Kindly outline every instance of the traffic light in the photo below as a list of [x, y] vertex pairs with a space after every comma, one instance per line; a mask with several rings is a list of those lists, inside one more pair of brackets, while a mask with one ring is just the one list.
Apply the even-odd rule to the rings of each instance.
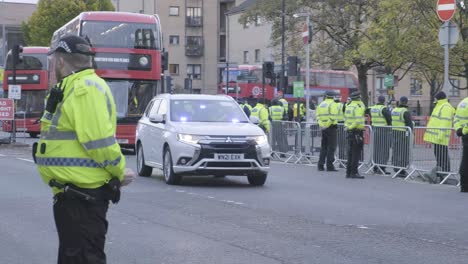
[[15, 68], [17, 64], [21, 63], [22, 59], [21, 53], [23, 52], [23, 47], [21, 45], [15, 44], [13, 47], [12, 52], [13, 64]]
[[163, 72], [168, 69], [169, 56], [167, 51], [163, 51], [161, 54], [161, 71]]
[[166, 84], [166, 92], [167, 92], [172, 94], [174, 90], [174, 82], [172, 77], [170, 76], [165, 76], [166, 80], [165, 78]]
[[298, 76], [298, 65], [299, 61], [297, 56], [289, 56], [287, 59], [288, 72], [288, 76]]
[[266, 78], [273, 79], [275, 77], [274, 70], [274, 62], [268, 61], [267, 61], [263, 63], [263, 76]]
[[308, 43], [310, 44], [312, 41], [312, 36], [313, 30], [311, 25], [310, 24], [308, 28], [309, 30], [309, 34]]

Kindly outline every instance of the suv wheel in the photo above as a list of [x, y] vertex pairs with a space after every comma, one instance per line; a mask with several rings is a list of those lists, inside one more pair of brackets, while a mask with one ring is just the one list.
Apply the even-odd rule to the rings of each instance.
[[145, 161], [143, 152], [143, 148], [141, 144], [142, 143], [138, 143], [137, 150], [137, 171], [139, 176], [148, 177], [152, 175], [152, 172], [153, 168], [145, 165]]
[[267, 178], [267, 174], [265, 173], [257, 173], [252, 175], [246, 176], [248, 177], [248, 181], [251, 185], [256, 186], [261, 186], [265, 183]]
[[173, 166], [171, 154], [169, 147], [168, 147], [164, 149], [163, 160], [163, 172], [164, 178], [166, 183], [170, 185], [179, 185], [182, 177], [179, 175], [175, 174], [173, 170]]

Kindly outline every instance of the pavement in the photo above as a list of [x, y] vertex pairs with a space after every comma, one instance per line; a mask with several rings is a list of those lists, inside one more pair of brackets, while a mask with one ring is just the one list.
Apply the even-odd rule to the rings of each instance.
[[[121, 203], [111, 206], [108, 213], [109, 229], [106, 244], [108, 263], [136, 263], [140, 264], [169, 263], [257, 264], [336, 263], [412, 263], [468, 263], [468, 212], [467, 208], [468, 194], [460, 193], [455, 186], [419, 184], [383, 176], [367, 175], [365, 180], [344, 178], [344, 171], [334, 172], [317, 172], [316, 167], [273, 163], [266, 184], [262, 187], [251, 187], [246, 178], [230, 176], [224, 178], [202, 177], [185, 178], [180, 186], [165, 185], [160, 171], [155, 170], [152, 177], [146, 178], [139, 177], [130, 185], [124, 188]], [[52, 213], [52, 195], [48, 187], [42, 182], [31, 157], [30, 148], [0, 148], [0, 184], [2, 188], [0, 198], [0, 264], [56, 263], [57, 239]], [[128, 167], [136, 168], [135, 156], [126, 155]]]

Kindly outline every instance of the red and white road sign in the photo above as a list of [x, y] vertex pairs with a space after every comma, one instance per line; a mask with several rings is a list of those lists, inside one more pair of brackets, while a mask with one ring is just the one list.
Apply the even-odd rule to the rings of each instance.
[[309, 29], [307, 24], [304, 24], [302, 34], [303, 41], [304, 45], [310, 44], [309, 43]]
[[440, 20], [446, 22], [444, 21], [449, 21], [453, 16], [455, 12], [456, 8], [456, 0], [438, 0], [437, 5], [437, 13]]
[[14, 104], [13, 99], [0, 99], [0, 120], [13, 120], [14, 118]]

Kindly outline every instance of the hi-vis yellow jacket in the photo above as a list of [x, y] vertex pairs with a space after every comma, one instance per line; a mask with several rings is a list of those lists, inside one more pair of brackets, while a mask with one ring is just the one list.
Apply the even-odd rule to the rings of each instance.
[[[97, 188], [108, 182], [112, 177], [116, 177], [122, 182], [124, 175], [125, 159], [118, 144], [115, 139], [116, 127], [116, 108], [113, 97], [105, 81], [97, 76], [93, 69], [87, 69], [66, 77], [62, 81], [62, 87], [64, 94], [62, 102], [58, 104], [55, 114], [46, 111], [41, 119], [41, 134], [36, 153], [36, 158], [40, 175], [46, 184], [53, 178], [60, 183], [71, 183], [82, 188]], [[60, 191], [54, 188], [54, 194]]]
[[452, 106], [447, 99], [440, 99], [437, 103], [432, 113], [428, 123], [426, 131], [424, 135], [424, 141], [429, 142], [436, 144], [448, 146], [450, 139], [452, 131], [452, 127], [453, 117], [455, 113], [455, 110]]

